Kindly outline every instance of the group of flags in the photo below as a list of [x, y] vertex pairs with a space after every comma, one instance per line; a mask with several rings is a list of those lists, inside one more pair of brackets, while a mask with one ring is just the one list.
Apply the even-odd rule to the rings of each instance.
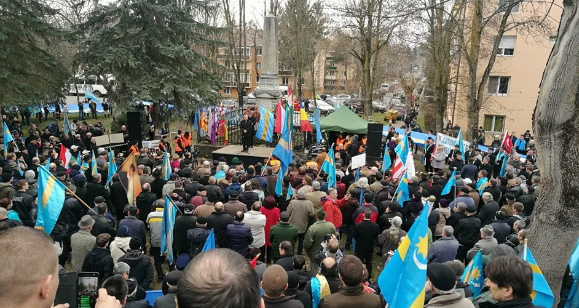
[[228, 143], [228, 135], [227, 120], [225, 116], [225, 109], [222, 105], [221, 107], [200, 107], [198, 112], [194, 113], [193, 120], [193, 128], [198, 131], [200, 135], [209, 135], [211, 140], [212, 145], [215, 145], [217, 135], [224, 136], [224, 144], [227, 145]]
[[[402, 207], [403, 203], [410, 200], [411, 198], [408, 187], [408, 176], [415, 176], [415, 168], [413, 155], [409, 145], [408, 135], [406, 133], [400, 142], [399, 142], [394, 151], [396, 155], [396, 160], [395, 160], [392, 172], [392, 178], [400, 179], [395, 195], [396, 199]], [[383, 169], [385, 172], [391, 164], [391, 160], [389, 156], [387, 144], [384, 150]]]

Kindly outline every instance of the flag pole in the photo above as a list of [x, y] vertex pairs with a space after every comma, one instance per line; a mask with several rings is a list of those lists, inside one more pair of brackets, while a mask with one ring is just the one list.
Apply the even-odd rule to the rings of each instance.
[[524, 242], [523, 258], [523, 260], [527, 261], [527, 250], [528, 252], [527, 245], [527, 241], [529, 240], [525, 239]]
[[[90, 207], [79, 197], [65, 185], [63, 184], [67, 192], [68, 192], [73, 196], [81, 203], [96, 215], [98, 214]], [[51, 178], [52, 178], [56, 181], [59, 181], [55, 176], [50, 173], [50, 171], [45, 169]], [[40, 165], [40, 167], [44, 168], [44, 167]]]
[[178, 212], [182, 215], [184, 215], [184, 213], [179, 210], [179, 208], [174, 202], [169, 194], [165, 194], [166, 197], [169, 197], [169, 199], [174, 206], [176, 207]]
[[270, 154], [270, 155], [266, 163], [262, 169], [261, 174], [261, 176], [263, 176], [267, 168], [267, 166], [268, 166], [273, 154]]

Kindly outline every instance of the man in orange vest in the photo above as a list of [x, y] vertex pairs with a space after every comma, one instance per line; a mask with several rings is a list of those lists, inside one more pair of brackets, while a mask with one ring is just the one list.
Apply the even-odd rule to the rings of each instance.
[[191, 152], [192, 142], [192, 134], [189, 132], [185, 132], [182, 137], [182, 138], [184, 142], [185, 149], [187, 152]]
[[272, 166], [273, 170], [276, 172], [278, 172], [279, 168], [280, 168], [281, 164], [280, 160], [279, 160], [274, 156], [273, 155], [269, 162], [269, 165]]
[[175, 146], [175, 153], [179, 155], [180, 156], [182, 156], [184, 150], [183, 141], [180, 136], [175, 136], [174, 142]]
[[158, 145], [158, 149], [162, 151], [162, 152], [169, 151], [170, 151], [169, 145], [167, 139], [167, 135], [163, 136]]
[[138, 155], [139, 153], [138, 142], [136, 141], [131, 141], [131, 145], [132, 144], [129, 150], [129, 155], [133, 154]]

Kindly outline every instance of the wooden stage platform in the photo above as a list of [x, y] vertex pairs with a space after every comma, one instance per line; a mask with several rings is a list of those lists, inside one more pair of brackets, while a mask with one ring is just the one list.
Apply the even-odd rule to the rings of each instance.
[[225, 147], [218, 150], [212, 152], [213, 160], [219, 160], [219, 158], [224, 157], [229, 165], [231, 165], [232, 158], [237, 157], [243, 164], [246, 169], [250, 165], [255, 165], [260, 161], [263, 165], [271, 155], [274, 149], [275, 148], [261, 147], [254, 147], [249, 149], [249, 153], [243, 152], [242, 154], [243, 147], [240, 145], [230, 145]]

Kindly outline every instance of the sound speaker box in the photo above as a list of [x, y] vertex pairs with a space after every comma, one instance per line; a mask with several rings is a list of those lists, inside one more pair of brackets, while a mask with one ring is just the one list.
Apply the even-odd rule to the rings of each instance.
[[127, 129], [129, 137], [129, 142], [135, 140], [139, 142], [139, 148], [141, 145], [141, 143], [143, 139], [142, 136], [141, 125], [141, 114], [138, 112], [128, 112], [127, 115]]
[[369, 166], [374, 166], [376, 161], [383, 161], [381, 156], [382, 152], [382, 138], [383, 124], [369, 123], [368, 125], [368, 129], [366, 145], [366, 164]]

